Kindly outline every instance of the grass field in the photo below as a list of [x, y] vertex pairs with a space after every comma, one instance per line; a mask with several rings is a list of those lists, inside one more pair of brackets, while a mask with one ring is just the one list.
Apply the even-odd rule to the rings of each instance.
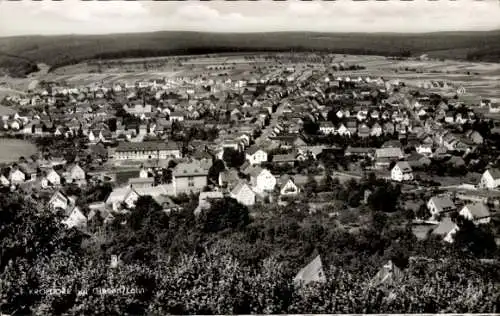
[[0, 138], [0, 163], [7, 163], [16, 161], [22, 156], [27, 157], [32, 155], [36, 153], [37, 149], [35, 145], [27, 141], [15, 139]]

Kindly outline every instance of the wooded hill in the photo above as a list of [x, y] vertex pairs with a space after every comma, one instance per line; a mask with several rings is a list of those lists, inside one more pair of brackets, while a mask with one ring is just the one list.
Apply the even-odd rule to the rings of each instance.
[[500, 30], [483, 32], [445, 32], [414, 34], [384, 33], [319, 33], [305, 32], [239, 33], [164, 32], [102, 35], [27, 36], [0, 38], [0, 67], [12, 75], [22, 76], [33, 67], [29, 64], [44, 63], [55, 68], [97, 58], [147, 57], [168, 55], [201, 54], [230, 52], [277, 51], [318, 51], [347, 54], [364, 54], [388, 56], [416, 56], [425, 53], [432, 57], [465, 59], [483, 61], [500, 61]]

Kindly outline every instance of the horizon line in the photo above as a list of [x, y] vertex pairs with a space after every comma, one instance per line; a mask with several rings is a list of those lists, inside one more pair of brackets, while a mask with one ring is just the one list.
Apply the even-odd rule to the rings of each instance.
[[202, 31], [180, 30], [166, 30], [152, 31], [130, 32], [125, 32], [101, 33], [97, 34], [87, 33], [77, 33], [55, 34], [30, 34], [20, 35], [0, 36], [0, 39], [31, 37], [56, 37], [79, 36], [95, 36], [128, 35], [153, 34], [154, 33], [187, 33], [210, 34], [284, 34], [299, 33], [322, 34], [355, 34], [359, 35], [363, 34], [376, 35], [425, 35], [453, 33], [483, 33], [500, 31], [500, 28], [493, 28], [495, 29], [483, 30], [465, 30], [418, 32], [391, 32], [347, 31], [318, 31], [300, 30], [278, 31], [235, 31], [231, 32], [221, 31]]

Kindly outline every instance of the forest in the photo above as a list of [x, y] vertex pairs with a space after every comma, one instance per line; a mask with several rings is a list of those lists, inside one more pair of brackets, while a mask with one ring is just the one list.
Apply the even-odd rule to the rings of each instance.
[[234, 33], [163, 32], [107, 35], [29, 36], [0, 38], [0, 68], [15, 69], [7, 59], [16, 56], [48, 65], [53, 69], [60, 67], [98, 58], [153, 57], [162, 55], [189, 54], [203, 54], [229, 52], [260, 52], [264, 51], [275, 52], [295, 51], [300, 52], [325, 52], [330, 53], [393, 56], [410, 57], [425, 53], [437, 58], [466, 59], [498, 61], [498, 45], [500, 37], [500, 30], [483, 32], [444, 32], [417, 34], [361, 33], [321, 33], [299, 32], [255, 33], [238, 34]]
[[[331, 216], [332, 208], [309, 213], [307, 204], [273, 205], [259, 205], [251, 210], [230, 198], [220, 200], [196, 217], [193, 212], [198, 201], [196, 196], [181, 196], [175, 199], [183, 211], [166, 214], [151, 197], [140, 197], [130, 213], [116, 216], [108, 226], [103, 226], [103, 218], [97, 215], [90, 221], [85, 232], [65, 228], [61, 223], [64, 214], [48, 210], [43, 199], [35, 200], [15, 192], [0, 194], [0, 311], [13, 315], [35, 314], [44, 315], [65, 313], [72, 315], [216, 314], [287, 313], [495, 313], [499, 312], [498, 284], [500, 277], [496, 262], [499, 257], [490, 226], [479, 228], [464, 221], [454, 244], [448, 244], [432, 234], [426, 240], [418, 240], [412, 233], [405, 216], [395, 201], [402, 194], [396, 186], [388, 190], [385, 182], [369, 178], [360, 183], [353, 182], [342, 185], [335, 181], [320, 183], [339, 195], [358, 196], [369, 187], [373, 192], [366, 205], [346, 209], [340, 205], [338, 210], [344, 213], [340, 219]], [[293, 283], [294, 274], [317, 255], [321, 256], [326, 282], [299, 286]], [[402, 271], [402, 278], [382, 285], [375, 285], [370, 281], [388, 260], [392, 260]], [[348, 212], [355, 212], [359, 217], [349, 218]]]

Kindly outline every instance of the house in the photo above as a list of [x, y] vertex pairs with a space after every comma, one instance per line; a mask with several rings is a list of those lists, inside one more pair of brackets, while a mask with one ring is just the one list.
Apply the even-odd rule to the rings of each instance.
[[401, 148], [379, 148], [375, 150], [375, 154], [376, 164], [378, 166], [389, 166], [392, 161], [396, 161], [403, 158], [404, 156], [402, 151]]
[[421, 154], [415, 153], [414, 153], [410, 155], [406, 158], [411, 168], [422, 168], [430, 165], [431, 164], [431, 160], [427, 157]]
[[388, 263], [383, 266], [377, 273], [374, 278], [370, 281], [370, 285], [374, 286], [378, 286], [384, 284], [394, 284], [400, 282], [403, 277], [403, 272], [389, 259]]
[[500, 170], [496, 169], [487, 169], [483, 174], [480, 180], [479, 186], [480, 188], [495, 189], [499, 187], [500, 185]]
[[391, 122], [386, 122], [383, 126], [383, 130], [385, 134], [392, 135], [395, 133], [395, 127], [393, 123]]
[[12, 168], [9, 174], [8, 181], [9, 179], [10, 183], [14, 185], [22, 183], [26, 180], [26, 174], [18, 168]]
[[272, 158], [272, 160], [273, 164], [280, 165], [288, 165], [293, 166], [296, 160], [296, 156], [295, 153], [291, 153], [287, 154], [282, 154], [274, 155]]
[[246, 206], [251, 206], [255, 205], [256, 195], [250, 187], [250, 186], [245, 183], [246, 182], [240, 181], [234, 188], [230, 193], [230, 196], [235, 199], [241, 204], [245, 205]]
[[79, 183], [86, 182], [86, 175], [84, 170], [77, 164], [75, 164], [75, 165], [71, 167], [68, 173], [68, 175], [66, 179], [68, 183]]
[[184, 121], [185, 116], [184, 113], [180, 112], [171, 112], [169, 116], [169, 120], [172, 122], [175, 121], [180, 122]]
[[358, 128], [357, 132], [359, 137], [364, 138], [369, 137], [370, 135], [371, 129], [365, 124], [361, 124]]
[[445, 163], [452, 166], [456, 168], [463, 167], [466, 165], [466, 164], [463, 158], [459, 156], [453, 156]]
[[340, 125], [337, 130], [337, 134], [341, 136], [344, 136], [351, 137], [351, 132], [344, 124], [340, 124]]
[[431, 156], [433, 152], [432, 149], [432, 144], [427, 144], [423, 143], [425, 144], [419, 144], [419, 145], [415, 147], [418, 154], [421, 154], [427, 156]]
[[[306, 146], [298, 148], [298, 154], [307, 159], [307, 157], [311, 157], [313, 159], [317, 159], [319, 154], [323, 153], [323, 152], [326, 147], [323, 145], [320, 145], [316, 146]], [[299, 157], [298, 160], [300, 160]]]
[[174, 186], [175, 194], [183, 193], [196, 192], [200, 191], [207, 185], [208, 181], [207, 177], [210, 166], [197, 160], [192, 160], [194, 161], [180, 163], [174, 168], [173, 173], [173, 178], [172, 182]]
[[491, 219], [491, 215], [489, 211], [487, 206], [483, 203], [471, 203], [466, 205], [460, 210], [459, 214], [465, 218], [471, 221], [476, 225], [481, 224], [488, 224]]
[[74, 206], [69, 212], [68, 216], [63, 222], [68, 228], [72, 228], [74, 227], [82, 229], [87, 227], [87, 218], [78, 206]]
[[268, 161], [268, 157], [267, 152], [263, 150], [256, 146], [253, 146], [248, 148], [245, 154], [246, 159], [251, 165], [260, 164], [263, 162], [267, 162]]
[[280, 179], [281, 184], [279, 188], [280, 188], [279, 191], [281, 196], [293, 196], [297, 195], [300, 191], [298, 187], [294, 182], [292, 178], [290, 177], [285, 176], [284, 179]]
[[250, 174], [250, 182], [254, 190], [259, 193], [267, 191], [273, 191], [277, 181], [275, 177], [266, 169], [261, 168], [257, 167], [251, 170], [249, 176]]
[[126, 187], [121, 187], [113, 189], [113, 190], [105, 201], [105, 205], [109, 207], [114, 211], [119, 211], [124, 207], [129, 209], [134, 207], [135, 203], [140, 196], [136, 189], [129, 186], [124, 186]]
[[42, 188], [55, 187], [60, 186], [61, 184], [61, 175], [53, 169], [49, 170], [46, 175], [42, 180], [41, 183]]
[[230, 190], [233, 188], [239, 183], [240, 179], [238, 175], [238, 171], [234, 169], [230, 169], [219, 173], [218, 180], [218, 185], [221, 187], [226, 187]]
[[372, 127], [370, 131], [370, 136], [378, 137], [382, 135], [383, 134], [383, 130], [379, 123], [375, 123]]
[[198, 215], [203, 211], [209, 209], [211, 206], [212, 201], [217, 200], [223, 199], [224, 197], [223, 193], [219, 191], [208, 191], [206, 192], [201, 192], [199, 196], [199, 202], [197, 207], [194, 211], [194, 215]]
[[347, 156], [367, 157], [373, 157], [375, 151], [373, 148], [369, 147], [354, 147], [348, 146], [345, 151], [344, 155]]
[[0, 186], [6, 187], [10, 185], [10, 181], [9, 180], [6, 176], [2, 174], [1, 176], [0, 174]]
[[137, 177], [139, 178], [132, 178], [128, 179], [128, 183], [131, 187], [136, 188], [142, 188], [153, 187], [154, 185], [154, 178], [152, 177], [145, 177], [147, 178], [141, 177]]
[[469, 139], [475, 144], [481, 144], [485, 141], [484, 140], [480, 133], [476, 131], [472, 130], [470, 130], [465, 133], [465, 136]]
[[70, 207], [75, 205], [76, 201], [74, 197], [71, 197], [66, 195], [59, 191], [56, 191], [52, 196], [48, 203], [48, 205], [49, 209], [54, 211], [55, 210], [59, 209], [66, 210]]
[[153, 198], [157, 204], [161, 207], [163, 211], [167, 213], [172, 213], [170, 212], [181, 210], [181, 207], [174, 202], [169, 196], [165, 195], [155, 195]]
[[438, 195], [440, 196], [435, 196], [429, 199], [427, 203], [427, 207], [430, 212], [432, 217], [435, 218], [443, 214], [451, 212], [457, 209], [456, 208], [456, 207], [452, 200], [451, 200], [449, 196], [445, 195]]
[[329, 121], [321, 121], [319, 125], [319, 130], [322, 134], [327, 135], [334, 134], [335, 132], [335, 127], [333, 123]]
[[306, 285], [312, 282], [324, 283], [326, 282], [326, 278], [325, 274], [323, 270], [322, 263], [320, 255], [316, 256], [311, 262], [300, 270], [297, 274], [294, 279], [294, 283], [297, 285]]
[[432, 231], [432, 234], [443, 237], [443, 240], [449, 243], [453, 243], [454, 241], [454, 237], [456, 233], [459, 229], [458, 225], [452, 221], [450, 217], [445, 216], [440, 222], [438, 226]]
[[452, 111], [447, 111], [445, 114], [445, 116], [444, 121], [449, 124], [453, 124], [455, 121], [455, 113]]
[[346, 126], [350, 133], [350, 135], [353, 135], [357, 133], [357, 125], [358, 125], [356, 121], [347, 121], [346, 124]]
[[408, 162], [404, 161], [400, 161], [395, 164], [395, 165], [391, 170], [391, 179], [394, 181], [399, 181], [397, 182], [405, 181], [409, 181], [413, 180], [413, 174], [412, 169], [408, 163]]

